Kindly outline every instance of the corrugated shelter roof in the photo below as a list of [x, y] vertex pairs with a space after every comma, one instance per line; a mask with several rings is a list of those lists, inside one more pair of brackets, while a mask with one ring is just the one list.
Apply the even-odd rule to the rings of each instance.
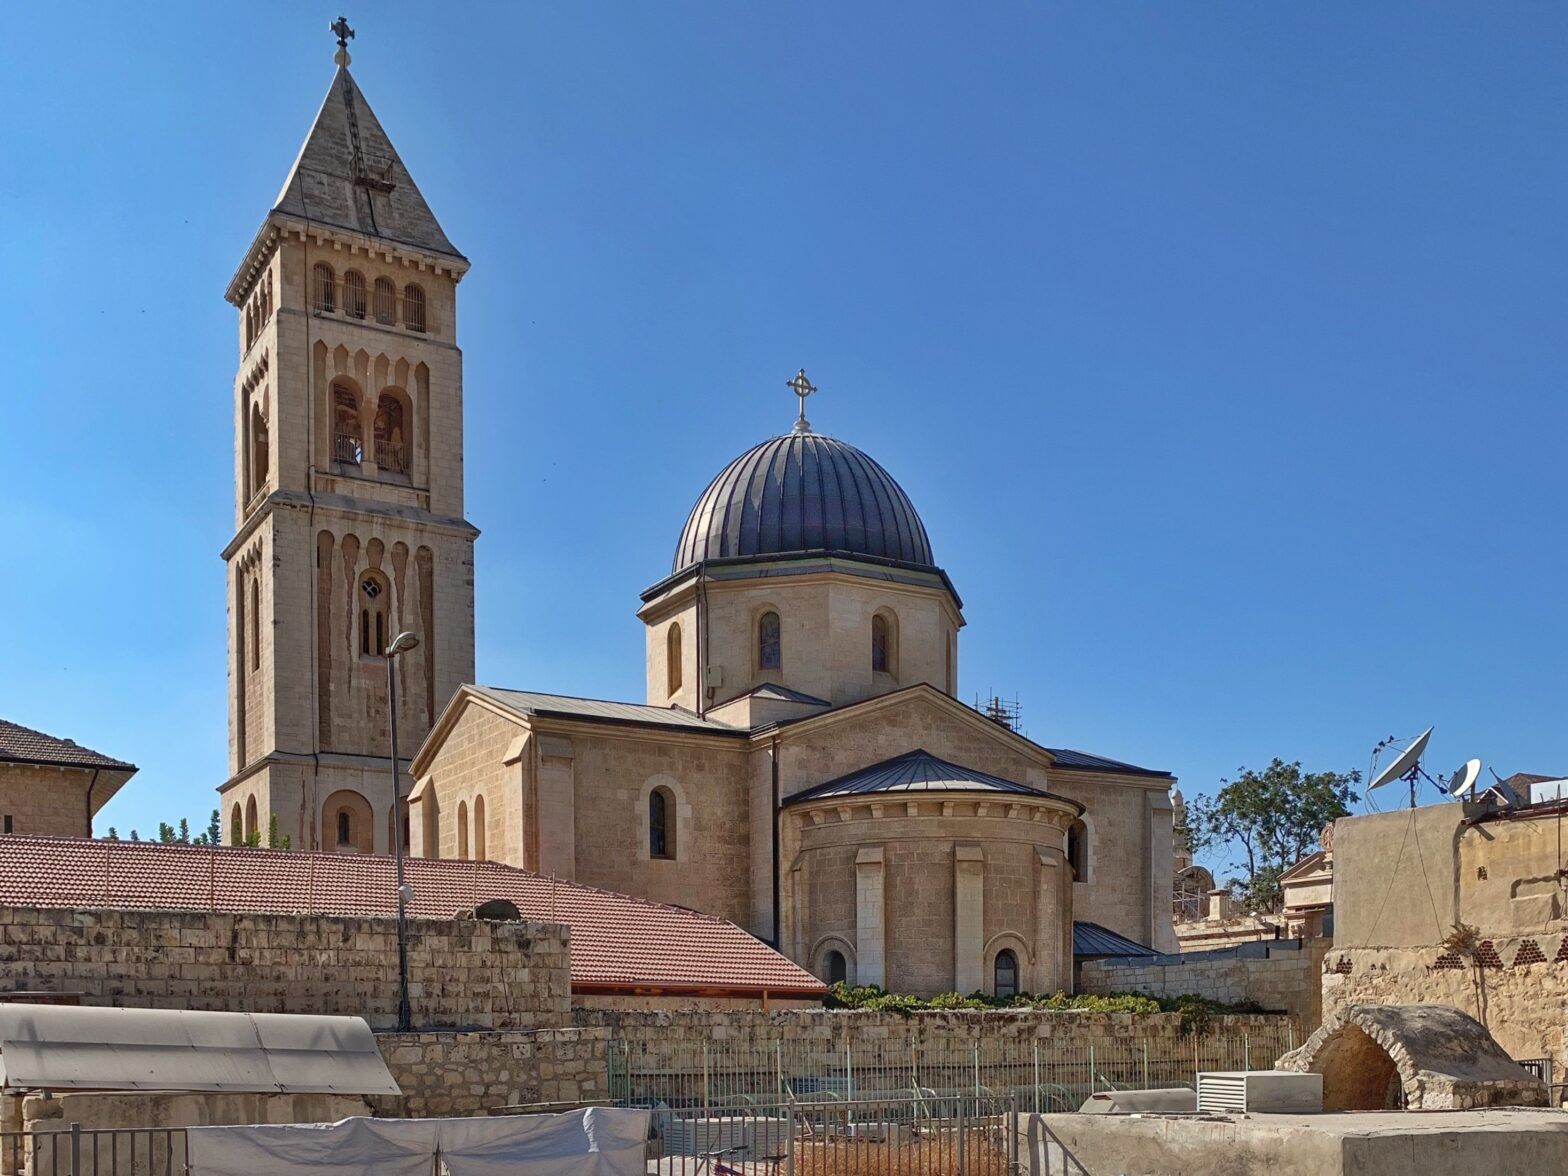
[[1158, 777], [1171, 777], [1171, 773], [1164, 770], [1150, 769], [1073, 749], [1047, 748], [1055, 762], [1055, 766], [1070, 770], [1084, 770]]
[[79, 1007], [0, 1003], [0, 1071], [5, 1089], [147, 1090], [401, 1095], [367, 1023], [360, 1017], [161, 1009]]
[[1073, 928], [1074, 956], [1153, 956], [1159, 954], [1152, 949], [1125, 937], [1099, 924], [1088, 921], [1074, 921]]
[[[390, 857], [43, 837], [0, 837], [0, 903], [41, 907], [147, 909], [396, 917], [395, 860]], [[825, 988], [816, 978], [735, 925], [717, 917], [573, 883], [491, 862], [407, 859], [404, 872], [414, 894], [408, 912], [416, 918], [449, 919], [492, 898], [514, 901], [525, 919], [567, 924], [570, 928], [571, 980], [574, 986], [698, 988], [818, 994]]]
[[735, 727], [712, 721], [682, 708], [583, 698], [475, 685], [472, 689], [521, 714], [604, 722], [704, 731], [716, 734], [745, 736], [745, 732]]
[[909, 497], [887, 471], [859, 449], [835, 438], [808, 432], [798, 432], [765, 440], [733, 460], [713, 480], [695, 502], [680, 536], [671, 570], [675, 572], [709, 560], [814, 552], [835, 552], [879, 558], [927, 568], [935, 565], [928, 535]]
[[877, 793], [965, 792], [990, 792], [1039, 796], [1053, 795], [1040, 789], [943, 760], [922, 749], [917, 749], [793, 794], [782, 802], [787, 805], [833, 797]]
[[136, 771], [135, 765], [115, 759], [66, 739], [62, 739], [6, 720], [0, 720], [0, 761], [57, 766], [106, 769], [132, 772]]
[[278, 196], [274, 211], [455, 257], [463, 257], [446, 236], [347, 67], [338, 68], [325, 99]]

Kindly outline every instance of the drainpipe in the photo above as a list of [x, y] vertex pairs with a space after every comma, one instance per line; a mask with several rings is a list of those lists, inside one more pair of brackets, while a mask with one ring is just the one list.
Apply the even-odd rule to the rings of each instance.
[[772, 803], [772, 945], [775, 950], [782, 952], [780, 866], [781, 844], [781, 815], [778, 737], [776, 733], [772, 736], [770, 751]]
[[92, 834], [92, 822], [93, 814], [92, 799], [95, 786], [101, 769], [94, 768], [86, 793], [85, 805], [86, 809], [86, 836], [90, 838]]
[[696, 711], [699, 717], [704, 715], [707, 709], [706, 654], [707, 643], [704, 620], [705, 589], [704, 578], [705, 566], [700, 563], [698, 567], [695, 597], [696, 649], [697, 656], [696, 677]]

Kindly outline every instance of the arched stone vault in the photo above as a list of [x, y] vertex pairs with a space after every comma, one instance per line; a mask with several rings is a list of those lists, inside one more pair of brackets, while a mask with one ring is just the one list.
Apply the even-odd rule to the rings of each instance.
[[1441, 1005], [1349, 1005], [1332, 1014], [1301, 1047], [1279, 1058], [1277, 1068], [1324, 1074], [1325, 1110], [1369, 1110], [1394, 1108], [1402, 1091], [1404, 1106], [1411, 1110], [1447, 1110], [1514, 1105], [1543, 1106], [1547, 1101], [1546, 1087], [1506, 1054], [1483, 1025], [1459, 1009]]

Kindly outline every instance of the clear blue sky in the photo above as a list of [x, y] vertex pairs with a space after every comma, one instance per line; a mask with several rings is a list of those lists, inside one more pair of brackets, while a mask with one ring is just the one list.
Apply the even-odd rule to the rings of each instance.
[[[1435, 770], [1478, 754], [1501, 770], [1568, 771], [1568, 545], [1565, 526], [1568, 9], [1559, 4], [721, 4], [386, 5], [353, 11], [355, 74], [451, 237], [474, 261], [460, 294], [466, 365], [469, 515], [477, 525], [478, 678], [494, 684], [640, 700], [644, 683], [637, 592], [663, 576], [689, 504], [730, 456], [791, 422], [787, 377], [803, 364], [820, 386], [812, 420], [875, 455], [908, 488], [967, 607], [960, 693], [1018, 695], [1029, 736], [1173, 770], [1190, 793], [1276, 755], [1317, 768], [1365, 768], [1374, 741], [1436, 723]], [[331, 78], [330, 9], [316, 5], [98, 5], [62, 19], [50, 5], [13, 6], [1, 47], [5, 300], [0, 478], [0, 714], [138, 762], [142, 772], [100, 816], [99, 831], [207, 815], [226, 769], [224, 545], [232, 533], [231, 394], [237, 315], [221, 294], [284, 176]]]

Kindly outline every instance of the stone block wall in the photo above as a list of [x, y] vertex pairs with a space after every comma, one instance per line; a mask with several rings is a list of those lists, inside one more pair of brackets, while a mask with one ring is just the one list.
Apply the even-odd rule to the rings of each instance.
[[1134, 993], [1157, 997], [1196, 996], [1232, 1004], [1250, 1001], [1267, 1010], [1287, 1013], [1297, 1018], [1305, 1031], [1313, 1031], [1322, 1020], [1321, 976], [1324, 958], [1331, 950], [1330, 940], [1310, 940], [1298, 950], [1272, 951], [1267, 958], [1240, 958], [1233, 956], [1189, 956], [1179, 963], [1149, 963], [1102, 960], [1083, 963], [1080, 976], [1080, 991], [1097, 994]]
[[[0, 907], [0, 991], [39, 991], [78, 994], [84, 1004], [179, 1009], [362, 1015], [375, 1028], [394, 1027], [399, 1003], [396, 920], [305, 915], [238, 915], [225, 913]], [[416, 1027], [560, 1028], [570, 1023], [568, 929], [563, 925], [532, 922], [409, 920], [410, 993]]]
[[377, 1114], [417, 1117], [478, 1115], [507, 1107], [594, 1102], [609, 1098], [607, 1057], [608, 1029], [589, 1028], [534, 1031], [390, 1033], [378, 1035], [378, 1044], [392, 1074], [403, 1091], [403, 1098], [373, 1098]]

